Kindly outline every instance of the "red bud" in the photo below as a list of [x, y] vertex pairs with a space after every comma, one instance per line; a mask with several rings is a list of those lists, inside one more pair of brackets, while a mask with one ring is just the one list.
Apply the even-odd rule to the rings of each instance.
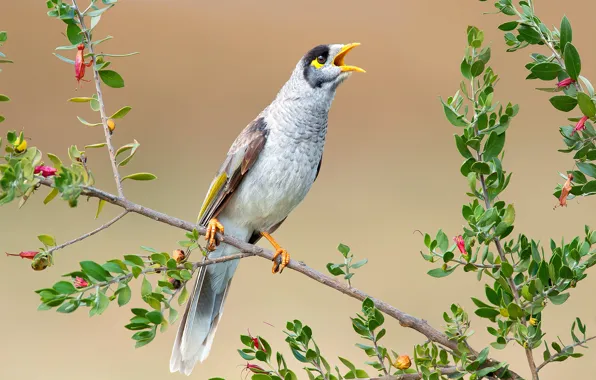
[[33, 258], [40, 252], [34, 251], [23, 251], [18, 254], [14, 254], [6, 253], [7, 256], [19, 256], [24, 259], [26, 258], [27, 259], [33, 260]]

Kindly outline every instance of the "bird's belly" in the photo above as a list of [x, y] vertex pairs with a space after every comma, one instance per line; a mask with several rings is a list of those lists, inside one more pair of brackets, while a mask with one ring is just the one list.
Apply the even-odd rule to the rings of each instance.
[[314, 150], [298, 152], [280, 152], [275, 147], [264, 150], [254, 165], [248, 172], [225, 210], [235, 214], [235, 219], [244, 222], [254, 230], [263, 231], [282, 221], [306, 196], [314, 181], [321, 155]]

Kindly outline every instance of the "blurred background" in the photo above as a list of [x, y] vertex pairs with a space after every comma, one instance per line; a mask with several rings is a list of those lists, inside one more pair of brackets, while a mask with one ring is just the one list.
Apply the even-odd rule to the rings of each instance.
[[[459, 66], [464, 50], [467, 25], [483, 28], [493, 48], [492, 66], [501, 77], [495, 98], [520, 104], [521, 110], [509, 130], [504, 165], [515, 174], [503, 200], [516, 203], [516, 230], [543, 242], [583, 234], [584, 223], [594, 224], [595, 198], [570, 201], [569, 208], [552, 210], [557, 201], [550, 193], [561, 179], [557, 173], [573, 168], [571, 157], [555, 151], [563, 146], [557, 128], [567, 120], [548, 103], [548, 95], [534, 90], [540, 84], [524, 80], [528, 50], [507, 54], [498, 25], [510, 19], [502, 15], [482, 15], [495, 9], [490, 4], [471, 0], [343, 2], [337, 1], [278, 2], [128, 0], [103, 15], [94, 37], [115, 36], [99, 47], [104, 53], [142, 52], [135, 57], [113, 60], [113, 68], [123, 75], [127, 87], [117, 90], [103, 87], [109, 114], [127, 104], [134, 108], [117, 126], [113, 141], [118, 147], [137, 139], [142, 145], [134, 160], [122, 172], [151, 171], [160, 178], [155, 182], [125, 182], [125, 193], [132, 201], [193, 222], [210, 182], [237, 133], [271, 101], [303, 54], [319, 43], [363, 43], [349, 55], [348, 62], [365, 68], [368, 73], [354, 75], [340, 88], [330, 115], [330, 125], [321, 174], [304, 203], [294, 212], [275, 236], [294, 257], [323, 272], [327, 262], [339, 262], [338, 243], [348, 244], [356, 257], [370, 260], [353, 278], [353, 285], [441, 329], [442, 313], [456, 302], [473, 312], [470, 296], [482, 296], [483, 288], [473, 276], [460, 271], [441, 281], [425, 275], [433, 266], [421, 259], [422, 239], [415, 229], [434, 234], [441, 227], [451, 237], [462, 231], [461, 205], [466, 201], [467, 182], [458, 172], [462, 161], [453, 144], [454, 129], [444, 118], [439, 98], [453, 95], [460, 82]], [[170, 252], [183, 237], [182, 231], [131, 214], [110, 229], [56, 254], [56, 265], [41, 273], [31, 271], [29, 261], [2, 257], [1, 296], [0, 379], [181, 379], [183, 375], [169, 373], [169, 357], [177, 325], [138, 351], [124, 327], [131, 315], [128, 306], [120, 309], [114, 304], [100, 317], [89, 318], [85, 308], [70, 315], [37, 311], [38, 297], [32, 290], [49, 286], [86, 259], [101, 261], [139, 251], [140, 244]], [[272, 277], [269, 262], [254, 257], [241, 261], [209, 359], [194, 369], [193, 378], [239, 378], [243, 362], [236, 352], [240, 333], [260, 334], [285, 353], [296, 370], [300, 367], [283, 344], [285, 321], [299, 318], [310, 325], [324, 354], [336, 365], [339, 354], [365, 366], [349, 317], [360, 309], [360, 303], [292, 271]], [[94, 121], [97, 116], [86, 105], [67, 103], [67, 98], [92, 95], [93, 84], [86, 83], [77, 91], [72, 67], [51, 56], [56, 46], [67, 44], [63, 24], [46, 16], [44, 1], [1, 1], [0, 28], [9, 32], [9, 39], [3, 50], [16, 64], [2, 66], [0, 91], [13, 99], [0, 109], [7, 119], [0, 127], [1, 131], [24, 128], [33, 145], [64, 157], [69, 144], [82, 146], [103, 141], [103, 131], [82, 126], [75, 116]], [[0, 250], [10, 252], [37, 249], [36, 234], [53, 234], [62, 243], [104, 223], [120, 211], [108, 205], [98, 221], [94, 219], [97, 202], [83, 202], [74, 210], [59, 200], [43, 207], [43, 189], [19, 211], [15, 202], [0, 210]], [[570, 17], [585, 76], [594, 78], [593, 18], [596, 2], [540, 0], [536, 11], [547, 25], [559, 25], [563, 13]], [[565, 306], [550, 306], [543, 322], [548, 340], [569, 339], [569, 328], [575, 317], [581, 317], [593, 333], [596, 328], [595, 279], [592, 275], [578, 286]], [[596, 369], [596, 346], [584, 358], [551, 365], [540, 375], [545, 379], [588, 378]], [[413, 345], [424, 341], [422, 336], [388, 319], [385, 344], [399, 353], [410, 353]], [[105, 150], [89, 150], [89, 163], [102, 190], [115, 191]], [[517, 372], [528, 375], [522, 348], [511, 346], [503, 351], [491, 351], [491, 357], [508, 361]], [[473, 346], [479, 348], [491, 342], [483, 321], [473, 316]], [[132, 307], [142, 305], [136, 284]], [[540, 363], [542, 349], [534, 354]]]

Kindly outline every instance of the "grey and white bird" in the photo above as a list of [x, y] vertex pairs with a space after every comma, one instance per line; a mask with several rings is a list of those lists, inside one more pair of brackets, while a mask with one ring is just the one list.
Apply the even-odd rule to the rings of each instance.
[[[290, 260], [288, 253], [270, 235], [280, 226], [290, 213], [305, 197], [319, 173], [327, 130], [328, 114], [338, 86], [353, 72], [365, 72], [360, 67], [345, 65], [344, 60], [347, 53], [359, 43], [319, 45], [307, 52], [296, 66], [290, 78], [281, 89], [274, 100], [240, 134], [231, 146], [223, 163], [211, 184], [199, 213], [198, 225], [207, 227], [208, 232], [205, 237], [208, 241], [209, 259], [238, 253], [238, 249], [224, 243], [220, 244], [216, 237], [217, 232], [228, 234], [244, 241], [255, 244], [261, 237], [266, 237], [276, 250], [272, 272], [281, 272]], [[232, 278], [240, 260], [227, 262], [201, 267], [177, 333], [170, 361], [170, 371], [190, 375], [197, 361], [203, 361], [208, 355], [224, 309], [224, 303], [229, 291]]]

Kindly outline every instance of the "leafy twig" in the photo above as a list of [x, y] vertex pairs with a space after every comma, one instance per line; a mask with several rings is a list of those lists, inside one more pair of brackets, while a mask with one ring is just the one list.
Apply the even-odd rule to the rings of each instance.
[[555, 361], [558, 358], [562, 356], [567, 354], [569, 349], [579, 346], [581, 346], [587, 342], [591, 340], [596, 339], [596, 335], [591, 337], [567, 346], [562, 349], [561, 352], [551, 356], [550, 358], [546, 360], [536, 368], [536, 372], [540, 371], [542, 368], [551, 362]]

